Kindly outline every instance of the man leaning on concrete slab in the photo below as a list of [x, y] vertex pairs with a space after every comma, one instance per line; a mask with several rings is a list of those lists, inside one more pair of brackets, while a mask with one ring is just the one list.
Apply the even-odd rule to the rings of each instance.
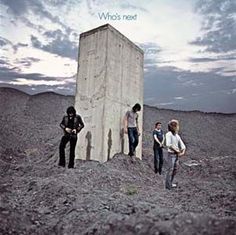
[[136, 148], [137, 147], [139, 142], [139, 138], [140, 132], [138, 122], [138, 114], [137, 112], [141, 111], [141, 105], [138, 103], [136, 103], [132, 108], [132, 110], [126, 112], [124, 120], [124, 130], [127, 135], [128, 133], [129, 147], [129, 151], [128, 155], [131, 157], [135, 156], [135, 152]]

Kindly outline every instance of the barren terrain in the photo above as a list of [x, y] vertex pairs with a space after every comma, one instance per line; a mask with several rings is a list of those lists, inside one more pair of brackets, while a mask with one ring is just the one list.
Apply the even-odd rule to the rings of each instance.
[[[236, 172], [235, 168], [236, 148], [235, 126], [236, 114], [227, 114], [176, 111], [144, 106], [143, 159], [132, 162], [127, 155], [119, 154], [109, 161], [103, 164], [92, 161], [77, 161], [75, 169], [65, 169], [57, 167], [58, 153], [58, 147], [62, 133], [59, 124], [66, 108], [74, 103], [74, 96], [64, 96], [53, 93], [44, 93], [32, 96], [10, 88], [0, 88], [0, 200], [0, 234], [138, 234], [235, 234], [236, 228], [236, 199], [235, 195], [236, 183]], [[166, 130], [167, 122], [173, 118], [180, 119], [181, 135], [187, 146], [187, 155], [181, 159], [180, 169], [177, 176], [178, 188], [170, 191], [164, 189], [163, 184], [164, 176], [155, 175], [153, 171], [152, 140], [152, 129], [155, 122], [159, 120], [163, 123], [163, 129]]]

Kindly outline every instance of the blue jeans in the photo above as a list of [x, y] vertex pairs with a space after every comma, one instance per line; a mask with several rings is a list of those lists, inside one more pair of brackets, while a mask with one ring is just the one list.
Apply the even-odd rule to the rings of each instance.
[[160, 147], [155, 147], [153, 148], [154, 152], [154, 167], [155, 173], [159, 172], [160, 176], [162, 172], [163, 160], [163, 149]]
[[178, 156], [176, 154], [168, 153], [168, 156], [166, 156], [166, 166], [167, 170], [166, 174], [165, 185], [166, 189], [171, 189], [172, 187], [173, 180], [175, 175], [176, 175], [177, 171], [178, 164], [179, 164], [178, 160]]
[[129, 147], [129, 154], [127, 155], [132, 156], [133, 156], [136, 148], [138, 144], [139, 140], [139, 137], [138, 132], [136, 127], [129, 127], [128, 130]]

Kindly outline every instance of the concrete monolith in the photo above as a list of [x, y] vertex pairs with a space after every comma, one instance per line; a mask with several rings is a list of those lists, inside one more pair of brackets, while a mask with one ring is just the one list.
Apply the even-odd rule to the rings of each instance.
[[[76, 158], [86, 160], [96, 160], [101, 162], [105, 162], [111, 158], [117, 153], [128, 153], [128, 136], [123, 133], [123, 121], [125, 113], [132, 108], [135, 103], [140, 103], [143, 109], [143, 51], [126, 37], [109, 24], [107, 24], [83, 33], [80, 35], [78, 68], [76, 90], [75, 107], [77, 111], [82, 117], [85, 123], [85, 127], [78, 136], [78, 141], [76, 149]], [[142, 136], [140, 136], [139, 145], [136, 151], [136, 156], [141, 159], [142, 147]], [[143, 115], [141, 110], [139, 114], [139, 121], [140, 129], [142, 130]]]

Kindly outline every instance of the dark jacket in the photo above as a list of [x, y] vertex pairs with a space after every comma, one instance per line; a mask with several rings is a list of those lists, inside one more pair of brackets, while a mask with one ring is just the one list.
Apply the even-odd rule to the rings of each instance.
[[[80, 132], [83, 127], [84, 129], [84, 124], [80, 115], [75, 115], [74, 120], [73, 129], [76, 129], [76, 133], [79, 133]], [[60, 122], [60, 126], [64, 131], [66, 134], [65, 129], [66, 127], [67, 129], [68, 125], [69, 119], [68, 115], [65, 115], [63, 118], [61, 124]]]

